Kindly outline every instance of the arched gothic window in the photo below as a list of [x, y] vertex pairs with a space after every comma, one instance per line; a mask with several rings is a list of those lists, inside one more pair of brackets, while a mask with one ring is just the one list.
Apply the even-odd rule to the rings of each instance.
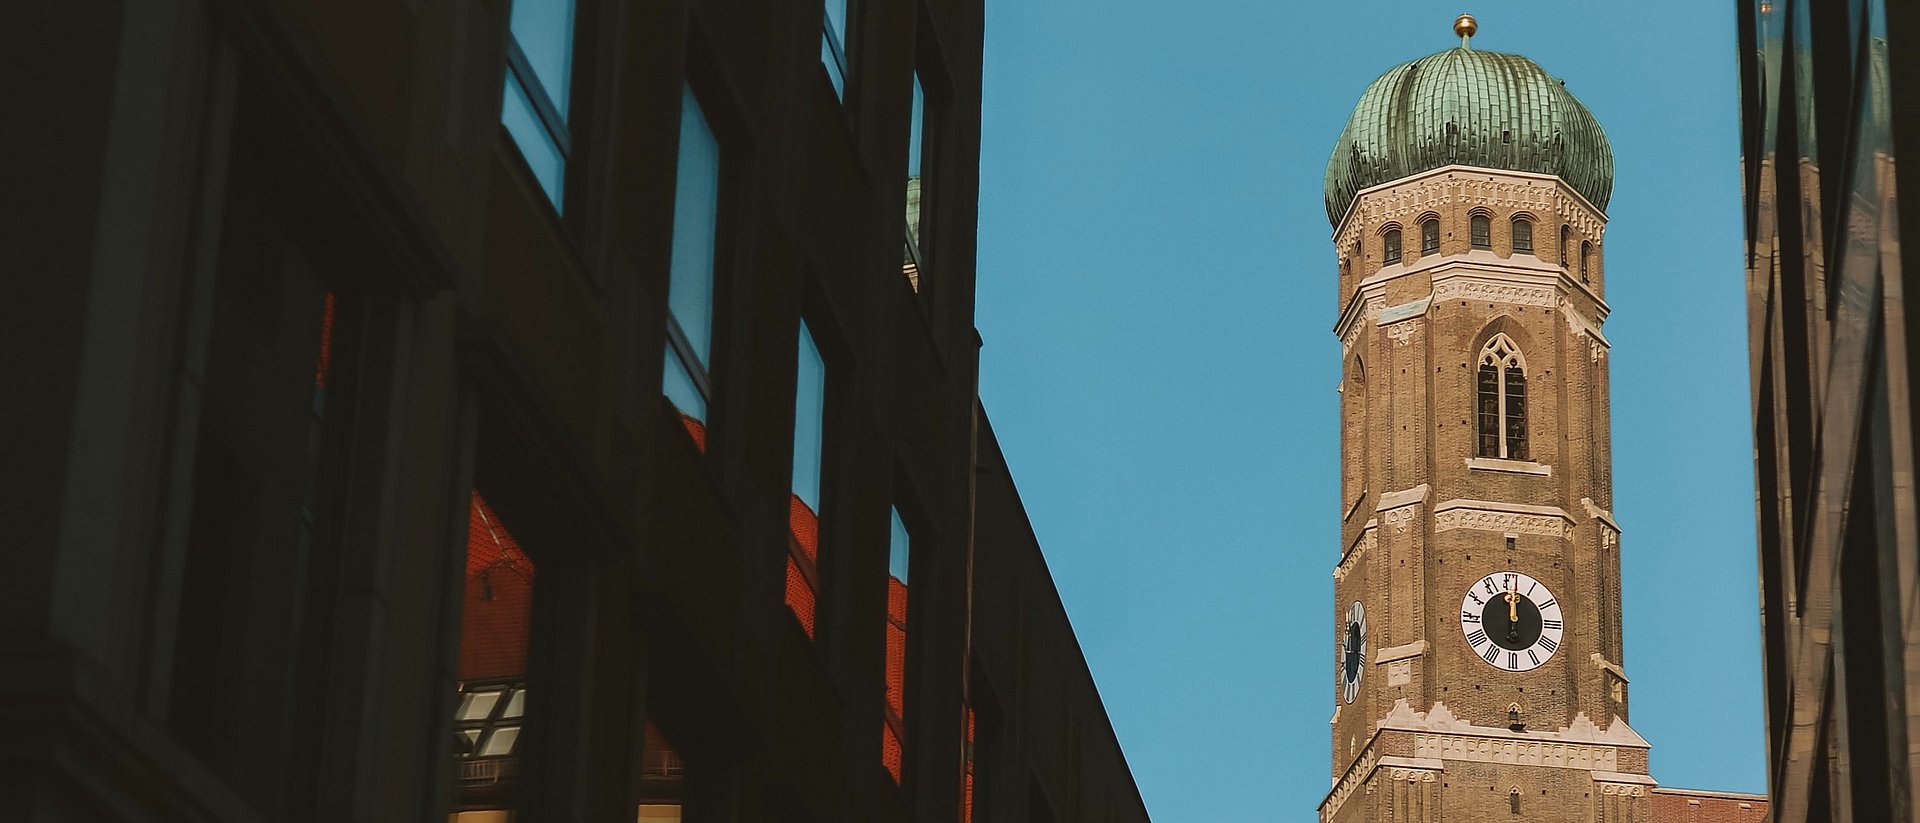
[[1386, 232], [1384, 236], [1384, 264], [1399, 264], [1402, 258], [1401, 247], [1401, 231], [1396, 228]]
[[1580, 279], [1584, 283], [1589, 281], [1588, 271], [1592, 254], [1592, 245], [1590, 241], [1582, 241], [1579, 266]]
[[1421, 223], [1421, 255], [1425, 256], [1438, 253], [1440, 247], [1439, 222], [1437, 218], [1431, 218]]
[[1563, 267], [1570, 269], [1572, 268], [1569, 255], [1571, 247], [1571, 232], [1569, 226], [1563, 225], [1560, 233], [1559, 250], [1559, 260]]
[[1475, 249], [1491, 249], [1490, 226], [1490, 218], [1484, 214], [1473, 214], [1470, 219], [1471, 246]]
[[1533, 253], [1532, 221], [1523, 217], [1517, 217], [1512, 224], [1512, 239], [1511, 243], [1512, 251], [1516, 253], [1521, 252]]
[[1479, 357], [1477, 399], [1477, 457], [1528, 460], [1526, 418], [1526, 387], [1524, 362], [1516, 345], [1504, 334], [1496, 334], [1484, 347]]

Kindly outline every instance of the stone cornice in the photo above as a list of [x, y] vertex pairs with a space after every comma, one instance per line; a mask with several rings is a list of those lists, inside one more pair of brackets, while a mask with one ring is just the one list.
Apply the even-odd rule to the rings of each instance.
[[1342, 556], [1333, 571], [1333, 576], [1336, 581], [1342, 580], [1355, 564], [1377, 540], [1378, 519], [1370, 519], [1363, 527], [1361, 532], [1349, 546], [1343, 551]]
[[1330, 236], [1343, 248], [1359, 229], [1359, 223], [1372, 223], [1381, 220], [1415, 216], [1424, 211], [1462, 199], [1526, 210], [1538, 215], [1553, 214], [1579, 227], [1585, 237], [1598, 241], [1602, 237], [1607, 220], [1604, 213], [1558, 177], [1553, 175], [1452, 164], [1360, 190]]
[[[1343, 342], [1343, 352], [1350, 350], [1366, 320], [1381, 326], [1425, 316], [1434, 301], [1458, 299], [1558, 309], [1574, 333], [1587, 335], [1601, 347], [1611, 347], [1600, 329], [1611, 309], [1602, 297], [1558, 266], [1541, 263], [1535, 258], [1501, 258], [1486, 250], [1474, 250], [1466, 253], [1424, 258], [1407, 265], [1390, 265], [1355, 286], [1332, 331]], [[1417, 274], [1426, 274], [1432, 284], [1428, 296], [1387, 307], [1386, 286], [1393, 281]]]
[[[1620, 771], [1620, 749], [1650, 749], [1650, 744], [1618, 717], [1603, 731], [1580, 712], [1568, 726], [1552, 731], [1514, 731], [1504, 728], [1479, 726], [1455, 717], [1443, 702], [1435, 702], [1428, 712], [1414, 712], [1406, 699], [1397, 699], [1392, 709], [1376, 726], [1363, 751], [1335, 781], [1319, 807], [1320, 821], [1330, 821], [1350, 797], [1383, 767], [1402, 771], [1443, 772], [1448, 761], [1512, 764], [1588, 771], [1596, 783], [1613, 786], [1613, 794], [1656, 785], [1651, 777], [1643, 773]], [[1390, 733], [1411, 734], [1414, 757], [1379, 755], [1382, 736]]]
[[1439, 531], [1458, 529], [1474, 529], [1571, 538], [1575, 524], [1574, 519], [1559, 507], [1464, 499], [1454, 499], [1438, 504], [1434, 510], [1434, 530]]

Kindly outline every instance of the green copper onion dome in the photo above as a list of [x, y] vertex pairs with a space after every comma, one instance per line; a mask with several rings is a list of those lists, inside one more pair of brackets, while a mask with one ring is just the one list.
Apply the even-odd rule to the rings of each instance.
[[1330, 221], [1337, 226], [1361, 189], [1453, 164], [1556, 175], [1602, 210], [1606, 209], [1613, 180], [1613, 159], [1607, 138], [1592, 114], [1540, 66], [1521, 55], [1475, 50], [1466, 43], [1474, 28], [1470, 17], [1462, 17], [1462, 45], [1392, 68], [1367, 87], [1331, 154], [1325, 180], [1325, 203]]

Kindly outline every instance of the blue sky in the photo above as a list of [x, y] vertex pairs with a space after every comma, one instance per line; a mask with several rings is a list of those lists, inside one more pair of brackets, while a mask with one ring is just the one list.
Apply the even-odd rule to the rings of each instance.
[[1329, 782], [1331, 568], [1338, 557], [1335, 266], [1320, 190], [1330, 148], [1364, 85], [1391, 66], [1456, 44], [1449, 23], [1463, 9], [1480, 17], [1479, 47], [1530, 55], [1588, 105], [1610, 135], [1618, 166], [1607, 239], [1617, 515], [1623, 527], [1626, 651], [1634, 727], [1651, 741], [1654, 776], [1668, 786], [1764, 791], [1764, 750], [1741, 234], [1734, 3], [1540, 0], [1471, 3], [1145, 2], [1141, 0], [988, 0], [977, 324], [983, 333], [982, 394], [1149, 810], [1160, 823], [1310, 819]]

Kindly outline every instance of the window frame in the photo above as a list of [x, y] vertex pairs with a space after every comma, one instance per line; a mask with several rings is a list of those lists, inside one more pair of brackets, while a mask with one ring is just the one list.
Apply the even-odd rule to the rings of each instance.
[[1470, 215], [1470, 248], [1475, 249], [1492, 250], [1491, 232], [1491, 216], [1484, 212], [1475, 212]]
[[1382, 233], [1383, 243], [1383, 266], [1403, 263], [1404, 255], [1402, 229], [1396, 225], [1388, 228]]
[[[1510, 225], [1510, 253], [1525, 252], [1529, 254], [1535, 254], [1533, 239], [1533, 227], [1534, 221], [1526, 215], [1517, 215], [1512, 218]], [[1521, 245], [1521, 236], [1525, 236], [1525, 246]], [[1523, 233], [1522, 226], [1526, 227]]]
[[[1520, 346], [1504, 333], [1495, 333], [1484, 343], [1476, 360], [1475, 379], [1475, 457], [1523, 461], [1530, 460], [1527, 412], [1526, 364]], [[1489, 413], [1488, 400], [1493, 403]], [[1493, 425], [1489, 428], [1489, 414]]]
[[[790, 513], [786, 573], [790, 576], [797, 574], [810, 591], [813, 604], [813, 614], [801, 615], [797, 604], [782, 596], [810, 639], [818, 639], [825, 578], [823, 568], [826, 549], [824, 522], [829, 482], [828, 477], [831, 396], [835, 367], [816, 325], [803, 316], [796, 325], [793, 435], [793, 442], [790, 448], [790, 477], [788, 490]], [[803, 357], [807, 354], [808, 343], [819, 365], [819, 406], [817, 414], [818, 431], [815, 435], [818, 455], [812, 462], [814, 501], [806, 501], [800, 494], [801, 455], [800, 450], [802, 418], [800, 406]], [[796, 502], [810, 510], [814, 519], [814, 549], [812, 557], [807, 557], [799, 535], [793, 527], [791, 506]]]
[[1441, 245], [1439, 220], [1438, 216], [1428, 216], [1417, 222], [1421, 232], [1421, 247], [1420, 256], [1425, 257], [1439, 254]]
[[675, 267], [670, 239], [663, 326], [665, 346], [663, 369], [672, 369], [676, 364], [692, 385], [702, 405], [697, 414], [674, 403], [667, 387], [673, 375], [663, 372], [660, 390], [674, 410], [701, 423], [708, 434], [701, 447], [712, 440], [712, 424], [717, 403], [718, 383], [715, 377], [723, 336], [721, 327], [722, 283], [726, 266], [725, 254], [728, 226], [730, 153], [721, 132], [714, 127], [715, 117], [690, 77], [682, 83], [682, 110], [676, 149], [670, 234], [676, 234], [683, 218], [681, 196], [685, 167], [688, 105], [700, 116], [705, 135], [711, 139], [715, 168], [713, 174], [712, 249], [705, 274], [707, 343], [705, 363], [674, 307]]
[[[908, 162], [905, 190], [913, 200], [913, 214], [909, 217], [903, 214], [905, 247], [903, 270], [912, 289], [916, 294], [925, 294], [929, 284], [926, 278], [931, 247], [929, 227], [933, 201], [929, 194], [932, 189], [929, 158], [935, 157], [937, 139], [935, 98], [931, 90], [927, 72], [917, 65], [911, 73], [908, 142]], [[916, 143], [919, 150], [915, 157]]]
[[[500, 124], [506, 129], [517, 150], [557, 213], [564, 215], [567, 196], [572, 187], [567, 185], [573, 163], [573, 135], [570, 121], [571, 100], [566, 101], [568, 110], [565, 114], [534, 68], [512, 27], [512, 6], [507, 11], [507, 50], [501, 104]], [[556, 191], [547, 189], [534, 162], [506, 122], [507, 101], [516, 89], [527, 101], [543, 134], [552, 144], [561, 161]], [[577, 62], [580, 21], [580, 0], [564, 0], [567, 4], [567, 20], [568, 39], [565, 57], [566, 85], [565, 94], [571, 95], [576, 84], [575, 71]]]
[[837, 0], [823, 0], [821, 8], [821, 65], [828, 72], [830, 84], [834, 90], [837, 99], [844, 105], [852, 92], [853, 72], [851, 45], [852, 36], [855, 26], [857, 0], [844, 0], [842, 27], [844, 31], [836, 31], [827, 7]]

